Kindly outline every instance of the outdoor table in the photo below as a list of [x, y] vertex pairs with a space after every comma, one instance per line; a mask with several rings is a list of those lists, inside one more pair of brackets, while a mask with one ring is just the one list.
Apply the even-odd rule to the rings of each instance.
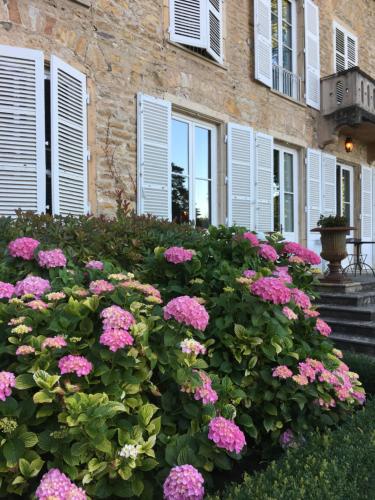
[[365, 244], [374, 245], [375, 241], [364, 241], [360, 239], [356, 238], [349, 238], [345, 241], [349, 244], [353, 244], [355, 249], [354, 254], [355, 258], [355, 262], [350, 264], [343, 269], [343, 273], [348, 273], [352, 267], [354, 270], [354, 275], [355, 277], [358, 269], [361, 276], [362, 274], [362, 269], [366, 270], [369, 269], [372, 273], [375, 278], [375, 271], [373, 267], [365, 262], [362, 255], [361, 250], [361, 246]]

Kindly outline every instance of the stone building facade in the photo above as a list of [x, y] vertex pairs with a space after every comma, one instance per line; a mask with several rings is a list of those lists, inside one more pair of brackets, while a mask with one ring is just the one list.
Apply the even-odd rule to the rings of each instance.
[[[56, 212], [69, 213], [69, 195], [77, 213], [82, 205], [73, 203], [80, 188], [87, 190], [84, 207], [96, 213], [112, 214], [115, 208], [115, 191], [119, 188], [139, 209], [181, 220], [196, 218], [198, 223], [239, 223], [261, 231], [283, 230], [287, 237], [313, 246], [317, 244], [309, 231], [320, 214], [346, 213], [357, 230], [355, 235], [373, 240], [375, 231], [373, 172], [375, 129], [375, 6], [373, 0], [188, 0], [0, 0], [0, 55], [5, 56], [0, 65], [0, 83], [7, 87], [12, 57], [23, 58], [8, 51], [9, 47], [37, 50], [44, 63], [45, 79], [52, 81], [44, 89], [50, 97], [42, 107], [46, 117], [52, 108], [59, 116], [52, 120], [52, 137], [45, 139], [53, 148], [46, 153], [47, 172], [52, 171], [52, 181], [48, 180], [37, 209], [43, 210], [47, 190], [53, 191], [46, 203]], [[7, 213], [18, 201], [1, 202], [14, 175], [6, 177], [9, 148], [6, 133], [1, 141], [5, 149], [2, 163], [0, 145], [0, 213]], [[63, 182], [64, 174], [54, 176], [54, 170], [68, 168], [75, 160], [88, 172], [82, 185]], [[6, 107], [13, 98], [16, 108], [23, 95], [18, 85], [8, 96], [0, 90], [0, 134], [7, 129], [1, 126], [1, 104]], [[87, 114], [76, 121], [78, 100], [86, 97], [83, 85], [87, 87]], [[348, 154], [344, 143], [350, 136], [355, 148]], [[13, 139], [10, 157], [18, 159], [18, 151]], [[164, 173], [169, 184], [161, 187], [156, 185]], [[26, 129], [18, 126], [16, 138]], [[20, 140], [24, 152], [28, 145]], [[87, 133], [82, 129], [87, 118]]]

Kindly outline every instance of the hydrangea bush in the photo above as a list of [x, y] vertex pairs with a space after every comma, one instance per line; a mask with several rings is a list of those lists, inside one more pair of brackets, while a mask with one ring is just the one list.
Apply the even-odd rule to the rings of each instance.
[[300, 441], [309, 428], [335, 425], [366, 398], [356, 375], [341, 361], [341, 355], [326, 338], [331, 331], [310, 304], [314, 275], [310, 267], [320, 259], [308, 250], [273, 237], [263, 242], [259, 236], [234, 229], [214, 228], [191, 243], [194, 248], [159, 247], [149, 253], [142, 265], [124, 271], [109, 261], [75, 259], [72, 248], [46, 248], [36, 240], [22, 238], [10, 242], [2, 263], [4, 269], [14, 265], [17, 270], [17, 282], [0, 281], [1, 360], [0, 365], [1, 496], [35, 494], [37, 498], [131, 498], [202, 499], [205, 491], [213, 487], [215, 474], [232, 468], [256, 449], [280, 448]]

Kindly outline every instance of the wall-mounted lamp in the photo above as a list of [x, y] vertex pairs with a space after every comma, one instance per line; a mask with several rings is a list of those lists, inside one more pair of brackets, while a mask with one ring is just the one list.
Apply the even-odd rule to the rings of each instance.
[[347, 137], [345, 141], [345, 149], [347, 153], [349, 153], [353, 151], [354, 147], [353, 141], [351, 137]]

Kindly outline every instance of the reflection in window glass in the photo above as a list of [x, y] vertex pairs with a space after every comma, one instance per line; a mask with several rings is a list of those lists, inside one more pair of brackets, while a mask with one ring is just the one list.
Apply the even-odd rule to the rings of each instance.
[[281, 231], [280, 220], [280, 179], [279, 158], [280, 154], [278, 150], [274, 150], [274, 231]]
[[172, 120], [172, 217], [173, 221], [180, 223], [185, 223], [189, 222], [189, 180], [188, 176], [189, 162], [189, 128], [187, 123], [176, 120]]
[[201, 227], [208, 228], [211, 222], [211, 182], [202, 180], [196, 180], [195, 201], [195, 206], [196, 226]]
[[198, 178], [202, 178], [207, 179], [211, 178], [211, 150], [210, 146], [211, 140], [211, 131], [204, 129], [200, 127], [195, 127], [195, 176]]

